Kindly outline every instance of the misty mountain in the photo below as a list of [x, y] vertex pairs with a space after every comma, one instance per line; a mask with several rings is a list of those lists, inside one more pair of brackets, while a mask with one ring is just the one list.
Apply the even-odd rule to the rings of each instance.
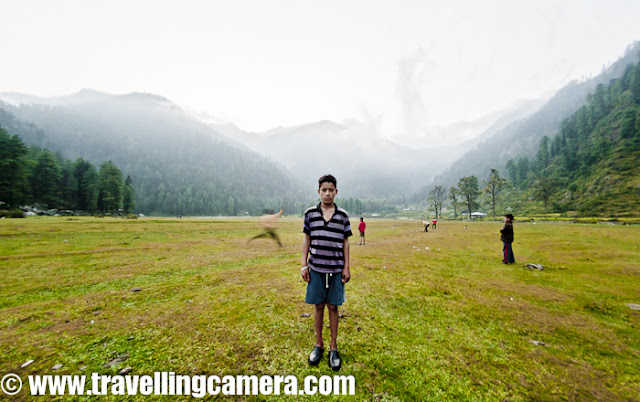
[[374, 129], [358, 123], [343, 125], [328, 121], [321, 121], [315, 123], [298, 126], [277, 128], [264, 133], [251, 133], [243, 131], [234, 126], [214, 125], [216, 130], [261, 154], [266, 155], [284, 166], [301, 181], [313, 185], [322, 174], [331, 173], [337, 176], [341, 197], [374, 198], [398, 198], [415, 190], [419, 184], [433, 177], [447, 167], [462, 152], [455, 147], [417, 150], [402, 146], [380, 137]]
[[[359, 122], [340, 124], [330, 121], [321, 121], [315, 123], [297, 126], [276, 128], [263, 133], [246, 132], [232, 124], [225, 125], [215, 124], [210, 125], [217, 131], [254, 151], [269, 157], [287, 168], [300, 182], [313, 184], [323, 174], [330, 172], [338, 178], [341, 197], [373, 199], [400, 199], [411, 194], [424, 184], [443, 172], [468, 149], [484, 138], [474, 138], [461, 145], [416, 149], [398, 144], [381, 136], [378, 129]], [[484, 132], [484, 136], [489, 136], [514, 121], [535, 112], [543, 102], [533, 100], [521, 102], [510, 109], [494, 113], [491, 127]], [[458, 122], [442, 134], [465, 131], [481, 124], [486, 127], [486, 122]]]
[[468, 120], [460, 120], [444, 126], [437, 126], [431, 127], [420, 136], [411, 135], [408, 133], [401, 134], [397, 132], [393, 137], [393, 142], [415, 148], [422, 148], [429, 149], [434, 148], [434, 142], [444, 142], [462, 147], [462, 149], [466, 149], [474, 145], [485, 137], [488, 137], [512, 122], [531, 115], [543, 105], [545, 100], [537, 99], [517, 101], [511, 106], [501, 110], [496, 110], [476, 119]]
[[11, 107], [0, 101], [0, 126], [13, 135], [17, 135], [28, 145], [36, 145], [42, 147], [44, 146], [46, 136], [45, 132], [34, 124], [16, 119], [14, 115], [5, 110]]
[[284, 204], [289, 213], [298, 213], [304, 199], [295, 180], [286, 170], [256, 153], [245, 149], [188, 114], [172, 102], [160, 96], [136, 93], [124, 95], [111, 95], [89, 90], [83, 90], [77, 94], [55, 98], [40, 98], [17, 94], [0, 94], [0, 99], [10, 103], [0, 104], [0, 124], [11, 133], [20, 135], [27, 144], [45, 147], [60, 153], [66, 158], [83, 158], [97, 164], [110, 159], [121, 168], [124, 174], [131, 176], [137, 199], [137, 210], [144, 213], [161, 214], [205, 215], [216, 214], [233, 215], [246, 213], [261, 214], [264, 208], [274, 209]]
[[594, 91], [598, 85], [607, 85], [612, 80], [620, 78], [628, 65], [636, 63], [640, 57], [640, 42], [636, 42], [628, 48], [624, 56], [607, 68], [596, 77], [581, 82], [573, 81], [561, 89], [543, 106], [533, 115], [516, 121], [497, 131], [490, 129], [481, 135], [483, 139], [469, 150], [447, 170], [416, 193], [413, 198], [418, 201], [426, 198], [428, 191], [435, 185], [441, 185], [447, 188], [456, 185], [461, 177], [474, 175], [482, 180], [488, 176], [491, 168], [499, 169], [504, 173], [504, 168], [507, 161], [518, 157], [536, 155], [542, 136], [553, 137], [558, 131], [562, 121], [570, 116], [585, 104], [588, 95]]

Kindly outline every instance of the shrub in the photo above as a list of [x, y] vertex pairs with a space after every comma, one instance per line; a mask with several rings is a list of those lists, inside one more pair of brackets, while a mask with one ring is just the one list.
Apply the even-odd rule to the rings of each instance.
[[566, 204], [562, 204], [555, 202], [553, 202], [552, 207], [553, 212], [559, 213], [563, 213], [567, 211], [567, 206]]
[[0, 217], [13, 218], [24, 218], [25, 216], [24, 212], [22, 210], [18, 209], [13, 209], [11, 210], [0, 210]]
[[138, 219], [138, 216], [134, 214], [127, 214], [126, 217], [126, 219]]

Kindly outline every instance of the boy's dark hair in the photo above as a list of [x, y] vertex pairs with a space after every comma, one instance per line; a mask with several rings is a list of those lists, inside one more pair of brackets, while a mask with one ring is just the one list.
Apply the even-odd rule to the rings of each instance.
[[335, 188], [337, 188], [337, 182], [336, 178], [332, 175], [330, 174], [329, 174], [322, 176], [318, 181], [319, 188], [321, 187], [323, 183], [327, 182], [329, 183], [333, 183]]
[[514, 219], [514, 218], [513, 214], [509, 214], [511, 213], [504, 215], [506, 217], [511, 221], [515, 220]]
[[364, 220], [363, 217], [360, 217], [360, 220], [363, 221]]

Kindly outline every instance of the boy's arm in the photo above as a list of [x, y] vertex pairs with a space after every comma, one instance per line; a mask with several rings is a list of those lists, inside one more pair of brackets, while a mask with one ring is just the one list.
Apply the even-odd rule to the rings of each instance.
[[307, 266], [307, 268], [302, 270], [301, 273], [303, 279], [308, 282], [310, 281], [310, 277], [309, 270], [311, 268], [308, 268], [307, 263], [310, 245], [310, 235], [306, 233], [303, 242], [301, 267], [303, 267]]
[[350, 257], [349, 248], [349, 242], [348, 238], [345, 238], [343, 244], [344, 264], [344, 268], [342, 272], [342, 281], [343, 283], [347, 283], [350, 279], [351, 276], [350, 271], [350, 262], [349, 255]]

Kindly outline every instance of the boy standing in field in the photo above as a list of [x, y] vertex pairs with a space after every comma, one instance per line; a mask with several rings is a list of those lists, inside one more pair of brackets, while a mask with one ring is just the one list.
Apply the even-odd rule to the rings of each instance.
[[366, 224], [364, 221], [363, 217], [361, 217], [360, 220], [359, 226], [360, 240], [359, 245], [365, 245], [365, 234]]
[[348, 237], [352, 235], [349, 219], [347, 212], [336, 205], [334, 200], [338, 192], [336, 178], [330, 174], [320, 177], [318, 191], [321, 201], [317, 206], [308, 209], [304, 215], [304, 234], [301, 276], [307, 282], [306, 303], [315, 305], [314, 322], [316, 342], [308, 360], [310, 365], [317, 365], [321, 359], [324, 349], [322, 333], [325, 304], [329, 311], [329, 317], [331, 337], [328, 360], [329, 366], [334, 370], [339, 370], [341, 366], [341, 360], [337, 348], [337, 341], [339, 317], [338, 308], [345, 300], [345, 285], [350, 279], [349, 246]]
[[512, 248], [512, 244], [514, 240], [514, 236], [513, 223], [514, 216], [511, 214], [506, 214], [504, 217], [505, 226], [500, 230], [501, 234], [501, 240], [503, 243], [503, 259], [502, 264], [510, 264], [515, 263], [515, 260]]

